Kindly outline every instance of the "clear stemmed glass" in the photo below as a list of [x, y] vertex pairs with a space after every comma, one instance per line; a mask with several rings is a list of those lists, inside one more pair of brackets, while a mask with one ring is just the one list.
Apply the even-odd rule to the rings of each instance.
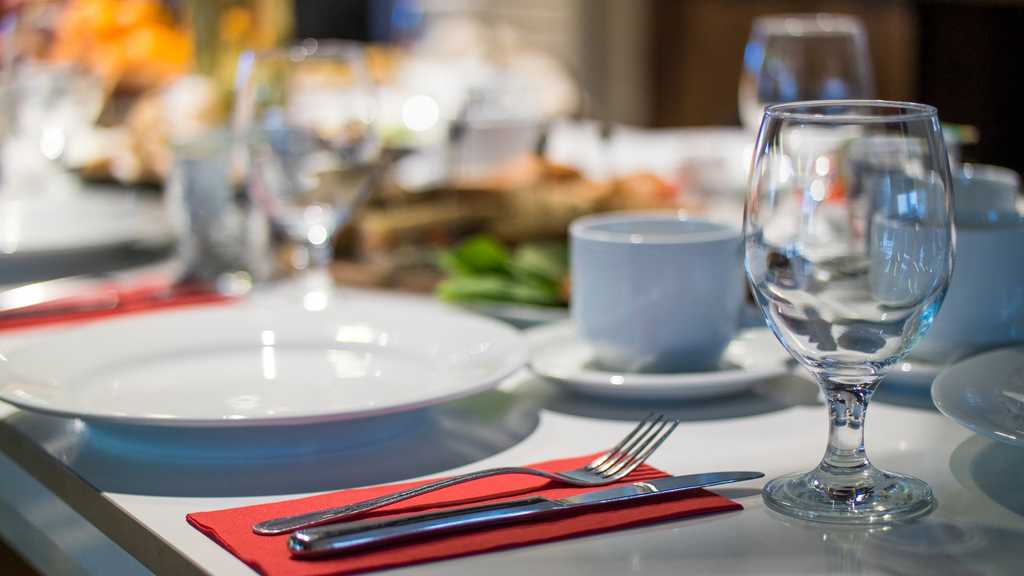
[[835, 99], [866, 99], [874, 97], [873, 75], [866, 34], [860, 20], [852, 16], [829, 14], [793, 14], [760, 17], [754, 21], [745, 51], [739, 87], [739, 105], [742, 125], [753, 132], [760, 126], [763, 111], [767, 105], [799, 101]]
[[250, 198], [297, 246], [292, 263], [299, 269], [309, 269], [308, 277], [325, 281], [332, 254], [333, 237], [368, 193], [379, 164], [380, 146], [372, 125], [376, 109], [375, 92], [361, 46], [351, 43], [329, 43], [308, 41], [296, 46], [268, 51], [244, 53], [240, 58], [234, 123], [237, 137], [246, 144]]
[[865, 454], [863, 429], [868, 402], [890, 366], [902, 359], [928, 329], [944, 297], [953, 266], [954, 236], [948, 159], [935, 108], [920, 104], [851, 100], [792, 103], [767, 108], [757, 141], [744, 222], [747, 273], [757, 301], [771, 329], [793, 357], [814, 375], [824, 392], [828, 406], [829, 440], [824, 459], [814, 471], [775, 478], [763, 490], [768, 507], [790, 516], [819, 521], [867, 524], [889, 522], [928, 513], [934, 500], [929, 486], [920, 480], [874, 468]]

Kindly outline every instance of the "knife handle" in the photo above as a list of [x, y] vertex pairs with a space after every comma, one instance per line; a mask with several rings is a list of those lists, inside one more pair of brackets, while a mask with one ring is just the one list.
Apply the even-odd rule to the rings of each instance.
[[292, 534], [288, 542], [288, 547], [293, 556], [306, 558], [345, 553], [376, 546], [465, 530], [473, 527], [510, 522], [564, 507], [563, 503], [539, 497], [532, 497], [504, 502], [395, 517], [339, 523], [300, 530]]

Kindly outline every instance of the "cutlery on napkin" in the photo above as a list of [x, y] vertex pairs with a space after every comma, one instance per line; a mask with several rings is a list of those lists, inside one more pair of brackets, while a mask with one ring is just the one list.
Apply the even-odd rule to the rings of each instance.
[[578, 487], [589, 487], [609, 485], [624, 478], [645, 462], [678, 427], [679, 421], [667, 419], [664, 415], [652, 413], [639, 423], [614, 447], [578, 469], [553, 472], [526, 467], [500, 467], [470, 472], [350, 505], [313, 511], [305, 514], [271, 519], [253, 525], [254, 532], [264, 535], [278, 534], [334, 522], [439, 490], [485, 478], [513, 474], [527, 474]]
[[137, 280], [129, 284], [113, 282], [90, 282], [77, 277], [53, 280], [16, 287], [0, 293], [0, 331], [42, 325], [90, 320], [120, 314], [171, 307], [227, 301], [233, 297], [210, 289], [203, 284], [174, 282], [162, 277]]
[[[288, 534], [266, 536], [253, 533], [251, 525], [271, 518], [305, 513], [324, 508], [346, 505], [427, 483], [431, 480], [352, 489], [291, 500], [223, 510], [191, 513], [187, 517], [188, 522], [261, 574], [283, 574], [309, 576], [348, 574], [415, 564], [601, 533], [703, 514], [740, 510], [742, 506], [738, 503], [702, 489], [693, 489], [668, 498], [655, 498], [634, 502], [606, 504], [584, 513], [555, 509], [543, 521], [482, 526], [470, 532], [456, 532], [312, 561], [293, 557], [287, 549]], [[368, 518], [382, 519], [412, 512], [436, 511], [485, 502], [489, 504], [535, 496], [553, 499], [563, 499], [594, 490], [553, 483], [538, 477], [515, 475], [487, 478], [383, 508], [368, 514]], [[669, 475], [645, 464], [608, 488], [619, 487], [642, 481], [648, 482]], [[528, 466], [555, 472], [583, 466], [597, 455], [534, 463]]]
[[338, 523], [299, 530], [289, 538], [288, 548], [295, 557], [312, 558], [349, 553], [367, 548], [503, 523], [521, 522], [542, 517], [554, 511], [585, 511], [599, 505], [657, 497], [692, 489], [742, 481], [763, 477], [764, 473], [743, 471], [706, 473], [649, 480], [609, 489], [584, 493], [560, 499], [534, 497], [436, 512], [405, 515], [383, 520], [376, 519]]

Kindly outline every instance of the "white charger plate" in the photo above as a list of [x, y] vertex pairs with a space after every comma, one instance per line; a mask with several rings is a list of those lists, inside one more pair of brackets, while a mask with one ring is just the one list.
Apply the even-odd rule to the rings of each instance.
[[333, 292], [325, 300], [256, 293], [247, 301], [126, 317], [61, 332], [0, 354], [0, 399], [28, 410], [104, 423], [173, 426], [275, 425], [357, 419], [413, 410], [486, 390], [525, 364], [526, 346], [519, 332], [498, 322], [429, 301], [359, 293]]
[[1024, 346], [998, 350], [978, 355], [957, 363], [943, 371], [935, 380], [931, 392], [934, 403], [941, 412], [961, 425], [978, 433], [998, 441], [1017, 446], [1024, 446]]
[[730, 343], [723, 355], [721, 367], [717, 370], [685, 373], [634, 373], [605, 371], [592, 365], [594, 354], [592, 348], [579, 336], [573, 323], [567, 321], [534, 328], [526, 331], [530, 353], [529, 366], [536, 374], [575, 392], [602, 397], [628, 399], [686, 399], [703, 398], [730, 394], [746, 390], [759, 381], [785, 375], [788, 371], [790, 356], [767, 328], [754, 328], [743, 331]]

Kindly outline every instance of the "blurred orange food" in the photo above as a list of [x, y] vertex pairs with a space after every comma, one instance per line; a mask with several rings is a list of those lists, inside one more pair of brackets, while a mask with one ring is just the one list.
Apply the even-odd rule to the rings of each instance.
[[188, 71], [192, 60], [192, 45], [189, 35], [175, 23], [174, 17], [156, 0], [70, 0], [58, 22], [50, 55], [56, 61], [79, 63], [103, 79], [108, 89], [121, 88], [139, 90], [161, 86]]

